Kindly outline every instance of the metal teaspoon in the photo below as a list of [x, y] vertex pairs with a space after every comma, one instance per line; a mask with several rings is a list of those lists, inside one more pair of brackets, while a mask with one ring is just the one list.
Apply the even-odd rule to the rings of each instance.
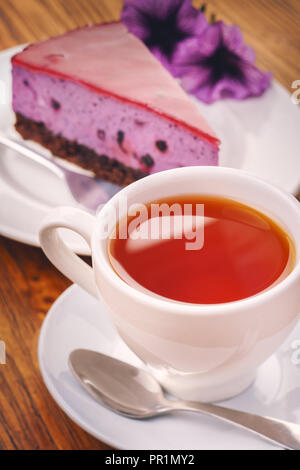
[[300, 425], [272, 418], [244, 412], [206, 403], [177, 400], [175, 401], [167, 399], [164, 395], [161, 387], [152, 375], [146, 371], [100, 353], [87, 350], [79, 349], [73, 351], [69, 357], [69, 365], [72, 372], [89, 394], [101, 404], [126, 417], [140, 419], [153, 417], [177, 411], [189, 411], [198, 412], [208, 416], [212, 416], [246, 429], [269, 440], [289, 450], [300, 450]]

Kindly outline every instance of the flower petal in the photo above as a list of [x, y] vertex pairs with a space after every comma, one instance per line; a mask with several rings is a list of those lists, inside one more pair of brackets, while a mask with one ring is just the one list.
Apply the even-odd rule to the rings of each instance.
[[209, 56], [214, 53], [219, 45], [222, 38], [222, 31], [217, 22], [216, 24], [212, 25], [205, 29], [202, 35], [198, 37], [198, 43], [199, 55], [204, 56]]
[[[238, 100], [242, 100], [251, 96], [260, 96], [270, 85], [272, 74], [262, 72], [254, 66], [248, 64], [247, 69], [247, 81], [243, 83], [228, 77], [225, 77], [216, 84], [213, 87], [209, 82], [202, 86], [200, 86], [192, 91], [197, 98], [207, 103], [211, 103], [224, 98], [233, 98]], [[182, 87], [186, 83], [182, 80]]]
[[145, 41], [149, 35], [149, 31], [144, 19], [143, 1], [138, 9], [135, 4], [138, 3], [134, 1], [132, 2], [125, 2], [121, 17], [122, 22], [126, 25], [129, 31], [143, 41]]
[[[167, 18], [171, 14], [176, 14], [177, 17], [182, 14], [182, 8], [184, 13], [188, 15], [188, 17], [193, 17], [194, 10], [196, 12], [198, 11], [191, 6], [191, 0], [155, 0], [156, 4], [157, 12], [152, 7], [152, 12], [156, 14], [159, 10], [158, 16], [162, 18]], [[148, 0], [148, 3], [151, 4], [154, 0]]]
[[211, 26], [207, 28], [201, 36], [196, 36], [190, 39], [187, 39], [179, 44], [173, 56], [173, 63], [180, 69], [181, 66], [194, 65], [201, 62], [204, 58], [212, 55], [215, 51], [220, 43], [221, 33], [219, 29]]
[[197, 17], [194, 31], [195, 36], [201, 36], [206, 29], [207, 28], [209, 27], [209, 24], [204, 13], [200, 12], [199, 13]]
[[[179, 44], [173, 57], [172, 73], [181, 79], [181, 83], [185, 90], [193, 94], [199, 99], [207, 103], [211, 103], [217, 100], [227, 97], [238, 99], [244, 99], [250, 96], [259, 96], [270, 86], [271, 74], [263, 72], [254, 66], [255, 55], [252, 48], [243, 43], [242, 31], [236, 26], [228, 26], [220, 21], [207, 27], [200, 37], [189, 39]], [[214, 79], [220, 75], [217, 81]]]
[[178, 45], [188, 37], [193, 35], [197, 28], [198, 34], [208, 26], [204, 15], [193, 7], [190, 0], [151, 0], [133, 0], [135, 1], [125, 2], [121, 18], [131, 32], [144, 41], [153, 53], [168, 69], [172, 74], [172, 57]]
[[220, 21], [219, 26], [221, 30], [224, 43], [230, 50], [234, 51], [239, 49], [243, 43], [243, 38], [242, 33], [239, 27], [235, 25], [226, 25], [224, 22]]
[[179, 29], [188, 35], [192, 36], [196, 34], [200, 35], [205, 30], [208, 25], [205, 15], [198, 10], [193, 7], [190, 0], [184, 0], [181, 5], [178, 11], [177, 18], [177, 24]]
[[249, 96], [259, 96], [270, 86], [272, 77], [272, 73], [268, 72], [264, 72], [260, 70], [256, 67], [254, 65], [245, 63], [244, 66], [244, 73], [247, 79], [247, 84], [249, 92]]
[[190, 93], [195, 94], [204, 87], [208, 84], [210, 85], [209, 78], [209, 70], [195, 66], [193, 67], [188, 67], [185, 71], [180, 81], [181, 85], [184, 89]]
[[223, 40], [226, 47], [233, 52], [239, 56], [245, 61], [254, 64], [255, 62], [255, 54], [254, 50], [243, 42], [243, 36], [241, 30], [238, 26], [234, 25], [227, 25], [222, 22], [220, 26], [221, 27]]

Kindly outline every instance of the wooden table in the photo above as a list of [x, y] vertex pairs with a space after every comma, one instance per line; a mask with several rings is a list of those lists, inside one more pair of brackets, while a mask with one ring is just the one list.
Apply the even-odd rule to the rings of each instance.
[[[37, 343], [40, 327], [47, 312], [54, 301], [70, 283], [47, 261], [40, 249], [28, 246], [0, 237], [0, 338], [6, 342], [7, 352], [7, 365], [0, 365], [0, 449], [108, 449], [109, 447], [90, 436], [69, 420], [52, 399], [42, 381], [37, 359]], [[217, 19], [222, 19], [229, 23], [236, 23], [242, 28], [246, 41], [254, 47], [257, 53], [257, 64], [262, 68], [273, 71], [277, 79], [289, 90], [293, 80], [300, 79], [300, 0], [209, 0], [208, 5], [208, 14], [215, 13]], [[45, 39], [50, 36], [62, 33], [69, 29], [89, 23], [114, 20], [119, 18], [122, 4], [120, 0], [0, 0], [0, 50], [22, 43]], [[202, 4], [197, 0], [196, 5]]]

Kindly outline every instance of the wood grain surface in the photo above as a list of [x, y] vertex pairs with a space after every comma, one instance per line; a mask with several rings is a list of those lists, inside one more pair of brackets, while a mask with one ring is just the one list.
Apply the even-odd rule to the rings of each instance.
[[[48, 309], [69, 283], [46, 259], [40, 249], [28, 246], [0, 237], [0, 340], [6, 341], [7, 353], [7, 365], [0, 365], [0, 449], [108, 449], [109, 447], [90, 436], [73, 423], [58, 407], [50, 396], [41, 378], [37, 358], [37, 341], [40, 328]], [[209, 0], [208, 5], [208, 14], [215, 13], [217, 19], [222, 19], [229, 23], [236, 23], [242, 28], [246, 41], [255, 48], [257, 55], [257, 64], [265, 70], [271, 70], [275, 77], [289, 90], [293, 81], [300, 78], [300, 0]], [[0, 50], [19, 44], [44, 39], [84, 24], [115, 20], [119, 18], [123, 1], [115, 0], [0, 0]], [[199, 6], [202, 2], [196, 1], [194, 5]]]

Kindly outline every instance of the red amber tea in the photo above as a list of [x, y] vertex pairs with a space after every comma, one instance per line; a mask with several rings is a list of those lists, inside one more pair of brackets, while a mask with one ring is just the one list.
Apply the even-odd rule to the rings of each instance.
[[[196, 207], [201, 203], [203, 208], [202, 227], [203, 243], [199, 249], [187, 249], [187, 241], [191, 241], [184, 232], [180, 238], [174, 230], [168, 240], [162, 237], [139, 239], [129, 236], [130, 228], [127, 232], [127, 237], [120, 236], [120, 222], [116, 229], [115, 238], [110, 239], [108, 248], [111, 264], [119, 276], [128, 284], [142, 291], [177, 301], [199, 304], [215, 304], [240, 300], [256, 294], [268, 288], [286, 277], [294, 267], [295, 247], [288, 234], [268, 216], [250, 207], [230, 199], [200, 195], [173, 196], [144, 206], [148, 216], [147, 224], [153, 224], [155, 218], [163, 217], [162, 213], [155, 212], [155, 217], [151, 209], [153, 204], [165, 204], [169, 207], [175, 203], [185, 215], [184, 209], [188, 203], [192, 214], [196, 216]], [[128, 227], [137, 217], [129, 214], [126, 221]]]

